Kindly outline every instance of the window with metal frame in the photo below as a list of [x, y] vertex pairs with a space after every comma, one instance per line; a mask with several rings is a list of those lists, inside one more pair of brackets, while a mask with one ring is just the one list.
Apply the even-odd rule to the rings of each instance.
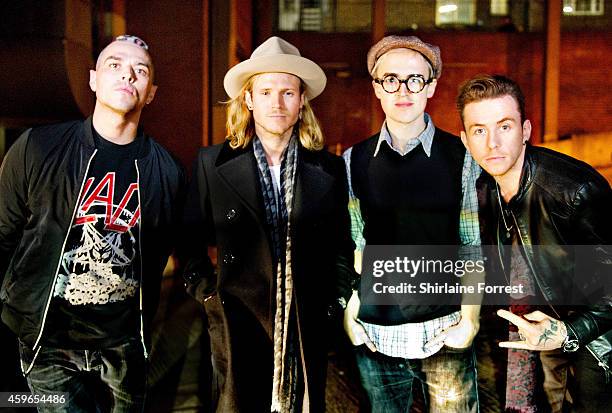
[[590, 16], [600, 16], [604, 14], [604, 0], [563, 0], [563, 14], [569, 16]]
[[476, 0], [436, 0], [436, 9], [435, 20], [436, 26], [461, 25], [474, 25], [476, 22]]

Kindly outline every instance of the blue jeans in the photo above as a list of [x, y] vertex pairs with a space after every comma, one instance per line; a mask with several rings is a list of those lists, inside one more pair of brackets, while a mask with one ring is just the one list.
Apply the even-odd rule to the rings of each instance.
[[372, 352], [364, 345], [356, 347], [356, 357], [362, 384], [369, 398], [373, 413], [408, 413], [413, 402], [412, 389], [415, 378], [423, 393], [425, 404], [425, 411], [434, 412], [471, 413], [479, 411], [475, 357], [473, 346], [466, 349], [455, 349], [444, 347], [437, 353], [425, 359], [406, 359], [390, 357], [377, 352]]
[[86, 413], [97, 412], [143, 412], [146, 388], [147, 363], [140, 340], [134, 339], [116, 347], [97, 350], [71, 350], [42, 347], [35, 358], [32, 350], [20, 342], [20, 353], [22, 368], [24, 372], [34, 363], [26, 378], [32, 393], [41, 395], [56, 392], [67, 393], [66, 403], [61, 406], [38, 406], [39, 412], [82, 412]]

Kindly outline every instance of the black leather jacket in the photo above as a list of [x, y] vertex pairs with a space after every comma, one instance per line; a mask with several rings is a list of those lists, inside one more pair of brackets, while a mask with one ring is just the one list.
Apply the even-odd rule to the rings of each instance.
[[[26, 131], [9, 150], [0, 169], [0, 278], [2, 282], [0, 297], [3, 303], [2, 319], [20, 339], [24, 343], [35, 350], [40, 344], [54, 284], [67, 235], [72, 224], [77, 202], [90, 162], [95, 155], [95, 149], [92, 132], [92, 117], [86, 120], [39, 127]], [[140, 232], [141, 278], [141, 336], [146, 353], [149, 337], [149, 326], [158, 305], [162, 272], [173, 246], [185, 191], [185, 176], [182, 168], [166, 150], [150, 138], [143, 135], [144, 141], [136, 162], [141, 210]]]
[[[519, 233], [519, 243], [542, 294], [554, 312], [551, 316], [562, 319], [570, 331], [574, 333], [580, 344], [593, 354], [600, 366], [609, 371], [612, 352], [612, 298], [609, 291], [599, 294], [595, 304], [571, 309], [562, 306], [569, 303], [569, 297], [575, 297], [578, 290], [593, 292], [594, 285], [605, 287], [611, 285], [612, 271], [612, 217], [612, 192], [607, 181], [588, 164], [546, 148], [527, 146], [525, 158], [518, 192], [509, 203], [510, 221], [517, 226]], [[478, 182], [478, 193], [483, 244], [501, 245], [502, 241], [499, 235], [502, 219], [495, 181], [484, 172]], [[590, 248], [593, 265], [588, 266], [594, 270], [587, 276], [580, 273], [578, 283], [574, 274], [574, 260], [563, 254], [555, 254], [555, 248], [532, 248], [539, 245], [548, 246], [564, 245], [579, 246], [595, 246]]]

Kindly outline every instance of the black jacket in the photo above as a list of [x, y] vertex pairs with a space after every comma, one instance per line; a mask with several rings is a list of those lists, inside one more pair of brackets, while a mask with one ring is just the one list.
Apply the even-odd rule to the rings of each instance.
[[[612, 210], [612, 192], [607, 181], [588, 164], [546, 148], [527, 146], [524, 164], [518, 191], [509, 204], [510, 218], [519, 231], [519, 242], [540, 291], [554, 312], [552, 316], [563, 320], [582, 346], [586, 345], [602, 367], [609, 368], [609, 360], [612, 350], [612, 298], [602, 291], [611, 286], [612, 268], [612, 220], [610, 214]], [[495, 181], [485, 172], [478, 181], [478, 192], [483, 243], [501, 244], [499, 229], [502, 223]], [[575, 274], [575, 262], [571, 254], [560, 253], [562, 249], [532, 247], [541, 246], [590, 246], [590, 274]], [[566, 311], [571, 299], [582, 294], [593, 302], [593, 290], [602, 287], [593, 305]]]
[[[0, 171], [0, 275], [4, 276], [0, 296], [3, 303], [2, 319], [26, 345], [34, 349], [40, 345], [53, 288], [67, 236], [74, 220], [74, 216], [82, 185], [95, 152], [91, 117], [86, 120], [34, 128], [25, 132], [8, 151]], [[168, 152], [150, 138], [143, 135], [144, 142], [137, 160], [138, 179], [141, 215], [140, 238], [142, 267], [141, 274], [141, 315], [143, 344], [148, 343], [148, 328], [158, 304], [162, 272], [173, 246], [174, 232], [177, 228], [185, 186], [184, 171]]]
[[[190, 281], [189, 291], [204, 305], [208, 319], [216, 387], [213, 396], [217, 412], [256, 412], [269, 410], [272, 390], [273, 364], [272, 343], [275, 301], [275, 272], [268, 235], [264, 204], [252, 143], [245, 149], [233, 149], [226, 143], [201, 149], [193, 171], [193, 181], [190, 189], [185, 216], [187, 240], [184, 252], [187, 256], [186, 278]], [[311, 412], [324, 412], [328, 336], [325, 335], [328, 305], [337, 295], [336, 285], [339, 273], [346, 273], [342, 279], [354, 278], [353, 259], [354, 246], [350, 237], [346, 175], [343, 160], [325, 151], [311, 152], [299, 146], [292, 213], [290, 217], [292, 236], [292, 263], [300, 347], [305, 365], [307, 386]], [[217, 248], [217, 272], [213, 270], [208, 254], [209, 245]]]

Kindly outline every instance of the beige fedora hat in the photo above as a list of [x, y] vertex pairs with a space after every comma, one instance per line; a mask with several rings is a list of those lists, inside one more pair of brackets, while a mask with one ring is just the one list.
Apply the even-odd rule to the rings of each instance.
[[232, 67], [226, 74], [224, 80], [224, 87], [226, 92], [232, 99], [236, 97], [249, 78], [256, 74], [276, 72], [293, 74], [301, 79], [305, 85], [305, 93], [308, 99], [313, 99], [324, 90], [327, 80], [324, 71], [314, 62], [301, 56], [299, 50], [294, 46], [280, 37], [272, 36], [254, 50], [250, 58]]

